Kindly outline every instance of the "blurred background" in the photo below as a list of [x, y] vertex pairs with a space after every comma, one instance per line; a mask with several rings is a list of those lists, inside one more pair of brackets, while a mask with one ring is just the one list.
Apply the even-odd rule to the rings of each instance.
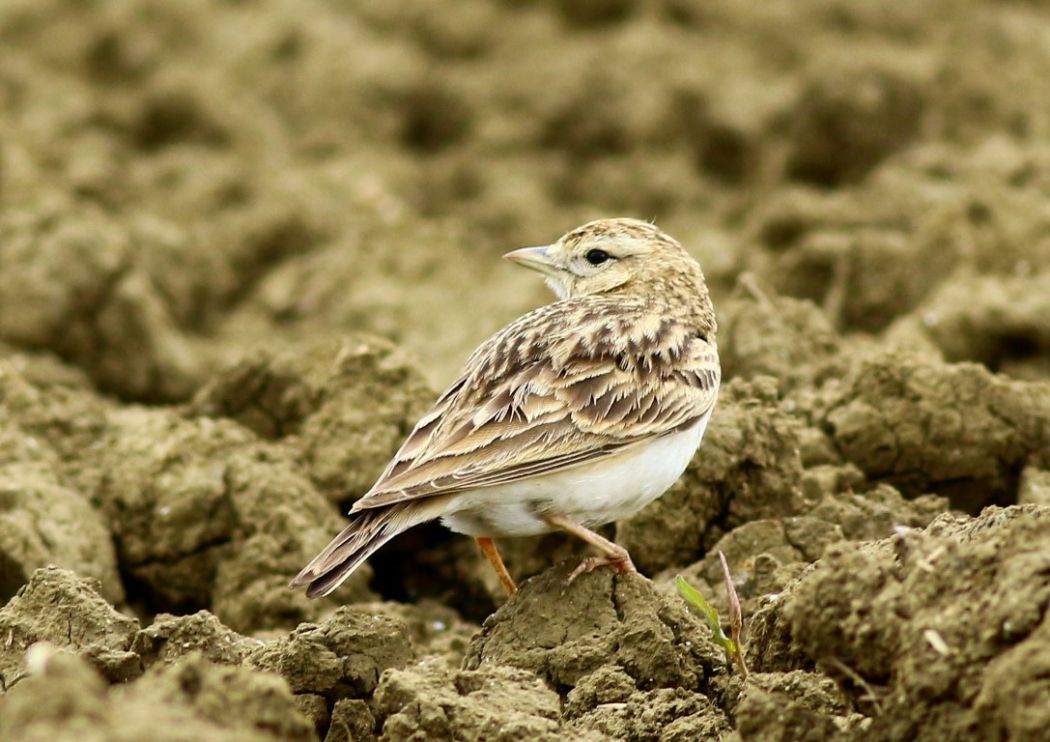
[[655, 220], [699, 257], [719, 298], [731, 292], [741, 271], [751, 271], [768, 290], [815, 301], [837, 331], [887, 334], [890, 340], [1025, 375], [1045, 373], [1050, 342], [1050, 94], [1050, 11], [1036, 2], [796, 0], [476, 0], [393, 3], [382, 0], [3, 0], [0, 14], [0, 348], [53, 352], [106, 392], [128, 400], [167, 402], [188, 399], [211, 373], [253, 348], [364, 330], [392, 339], [421, 362], [430, 384], [444, 385], [480, 339], [549, 296], [537, 280], [497, 259], [512, 247], [548, 242], [586, 219], [617, 214]]

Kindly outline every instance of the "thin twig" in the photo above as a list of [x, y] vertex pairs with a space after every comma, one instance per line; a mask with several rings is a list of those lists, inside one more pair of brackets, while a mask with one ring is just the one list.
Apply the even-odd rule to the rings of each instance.
[[863, 688], [866, 694], [866, 698], [862, 697], [858, 700], [866, 700], [874, 706], [877, 715], [881, 716], [883, 713], [883, 708], [878, 697], [873, 688], [862, 676], [836, 657], [829, 657], [822, 660], [833, 666], [851, 679], [854, 683]]
[[745, 650], [743, 641], [744, 629], [742, 610], [738, 595], [724, 554], [721, 550], [718, 552], [726, 586], [730, 622], [731, 636], [735, 644], [736, 650], [733, 655], [733, 659], [744, 678], [748, 677], [748, 672], [744, 656]]

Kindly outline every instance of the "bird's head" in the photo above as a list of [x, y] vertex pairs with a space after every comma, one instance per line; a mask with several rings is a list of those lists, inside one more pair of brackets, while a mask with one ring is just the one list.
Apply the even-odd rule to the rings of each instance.
[[654, 292], [667, 279], [683, 273], [700, 275], [698, 265], [679, 243], [651, 223], [630, 218], [614, 218], [590, 222], [567, 233], [550, 245], [522, 248], [506, 254], [505, 258], [544, 274], [548, 285], [560, 299], [589, 295], [628, 291]]

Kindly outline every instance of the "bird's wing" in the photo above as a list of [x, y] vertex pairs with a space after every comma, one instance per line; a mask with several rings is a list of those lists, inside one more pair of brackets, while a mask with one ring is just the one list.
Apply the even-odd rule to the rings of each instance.
[[687, 427], [713, 407], [721, 375], [715, 344], [681, 321], [646, 314], [643, 307], [633, 311], [619, 303], [588, 297], [554, 303], [529, 313], [485, 342], [469, 359], [461, 376], [422, 418], [373, 487], [354, 506], [352, 512], [525, 479], [594, 461], [628, 447]]

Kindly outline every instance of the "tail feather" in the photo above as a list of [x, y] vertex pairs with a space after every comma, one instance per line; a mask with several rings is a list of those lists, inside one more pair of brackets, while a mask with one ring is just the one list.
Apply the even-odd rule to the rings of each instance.
[[351, 521], [317, 556], [313, 558], [291, 582], [290, 587], [308, 586], [305, 594], [311, 598], [326, 596], [337, 588], [378, 549], [395, 536], [413, 526], [430, 519], [413, 512], [411, 506], [401, 505], [367, 511], [353, 516]]

